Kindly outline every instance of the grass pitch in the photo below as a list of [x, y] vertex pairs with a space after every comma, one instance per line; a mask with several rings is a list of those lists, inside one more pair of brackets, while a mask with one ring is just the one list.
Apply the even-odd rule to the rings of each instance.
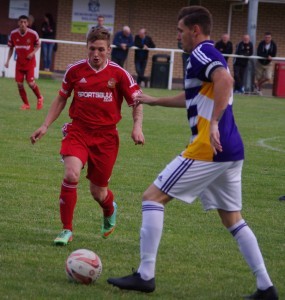
[[[130, 137], [132, 124], [131, 109], [123, 105], [123, 119], [118, 126], [121, 142], [119, 155], [110, 184], [118, 204], [118, 226], [113, 235], [107, 241], [100, 238], [101, 210], [91, 198], [88, 188], [88, 183], [83, 169], [78, 191], [78, 201], [74, 219], [74, 241], [66, 247], [54, 247], [52, 241], [61, 229], [58, 198], [63, 169], [58, 153], [61, 139], [61, 125], [68, 120], [67, 108], [49, 130], [46, 136], [33, 147], [29, 141], [29, 136], [43, 122], [51, 102], [60, 87], [60, 82], [41, 78], [38, 83], [45, 98], [45, 105], [43, 111], [36, 111], [36, 99], [26, 85], [31, 105], [31, 111], [19, 111], [20, 99], [13, 79], [0, 78], [0, 104], [1, 108], [0, 123], [0, 161], [0, 299], [153, 299], [234, 300], [255, 290], [255, 279], [240, 254], [235, 241], [221, 224], [216, 212], [204, 213], [198, 200], [190, 206], [174, 200], [166, 207], [164, 231], [157, 260], [156, 291], [149, 295], [118, 290], [105, 282], [108, 277], [128, 275], [132, 267], [137, 268], [139, 261], [139, 233], [141, 221], [141, 195], [166, 164], [186, 146], [190, 134], [184, 109], [173, 109], [145, 106], [144, 127], [146, 143], [143, 147], [134, 145]], [[243, 173], [243, 216], [257, 236], [269, 273], [280, 294], [280, 299], [285, 299], [284, 277], [285, 273], [285, 245], [284, 218], [285, 202], [278, 201], [279, 196], [285, 194], [285, 127], [284, 123], [285, 99], [248, 96], [235, 96], [234, 108], [236, 120], [244, 140], [246, 156]], [[85, 286], [69, 283], [66, 278], [64, 268], [66, 258], [73, 251], [80, 248], [91, 249], [99, 255], [103, 264], [103, 273], [95, 285]], [[178, 93], [176, 91], [145, 89], [146, 93], [158, 96]]]

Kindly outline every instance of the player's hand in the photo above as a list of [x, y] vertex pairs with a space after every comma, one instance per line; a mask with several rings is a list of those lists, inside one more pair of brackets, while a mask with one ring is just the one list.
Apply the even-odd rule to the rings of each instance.
[[27, 59], [30, 60], [33, 58], [34, 54], [32, 53], [31, 53], [27, 55]]
[[136, 146], [137, 145], [144, 145], [145, 141], [145, 139], [142, 131], [140, 127], [135, 127], [132, 132], [132, 135], [131, 136]]
[[44, 135], [45, 135], [48, 129], [47, 126], [43, 125], [35, 131], [30, 137], [31, 143], [34, 144]]
[[4, 65], [5, 68], [8, 68], [9, 67], [9, 63], [7, 61]]
[[135, 99], [136, 104], [139, 105], [137, 104], [142, 104], [155, 105], [156, 98], [145, 94], [138, 94]]
[[210, 124], [210, 142], [215, 155], [217, 155], [217, 151], [220, 152], [222, 152], [223, 151], [222, 146], [220, 142], [220, 135], [218, 126], [218, 122], [212, 120]]

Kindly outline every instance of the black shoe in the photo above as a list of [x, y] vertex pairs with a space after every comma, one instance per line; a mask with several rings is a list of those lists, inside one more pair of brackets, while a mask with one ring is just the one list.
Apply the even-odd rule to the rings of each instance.
[[140, 275], [140, 273], [135, 272], [132, 274], [124, 277], [116, 278], [109, 278], [107, 281], [108, 283], [121, 289], [132, 290], [148, 293], [153, 292], [155, 289], [155, 278], [153, 278], [149, 280], [143, 280]]
[[285, 195], [280, 197], [279, 198], [280, 201], [284, 201], [285, 199]]
[[254, 293], [255, 294], [249, 295], [244, 297], [244, 299], [248, 299], [265, 300], [278, 300], [278, 294], [276, 288], [273, 286], [272, 286], [265, 290], [256, 289], [258, 290]]

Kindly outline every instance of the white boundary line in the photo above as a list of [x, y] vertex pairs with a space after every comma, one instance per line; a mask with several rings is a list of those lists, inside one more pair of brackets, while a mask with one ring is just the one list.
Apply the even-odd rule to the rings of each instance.
[[285, 150], [274, 147], [271, 146], [266, 144], [266, 142], [280, 138], [285, 138], [283, 137], [278, 136], [274, 137], [268, 138], [258, 140], [257, 143], [260, 146], [264, 148], [265, 148], [275, 151], [283, 153], [285, 153]]

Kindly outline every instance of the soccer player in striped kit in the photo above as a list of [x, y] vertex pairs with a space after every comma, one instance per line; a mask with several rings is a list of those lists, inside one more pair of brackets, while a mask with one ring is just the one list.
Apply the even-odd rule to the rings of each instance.
[[68, 128], [68, 132], [63, 138], [60, 152], [64, 161], [64, 176], [61, 187], [60, 198], [60, 213], [63, 229], [53, 242], [57, 245], [66, 245], [73, 239], [73, 214], [77, 199], [77, 187], [82, 168], [87, 164], [87, 177], [90, 182], [90, 191], [94, 199], [103, 208], [103, 216], [101, 234], [103, 238], [107, 238], [114, 230], [116, 222], [117, 205], [114, 201], [114, 196], [108, 185], [117, 156], [119, 145], [119, 138], [116, 125], [121, 119], [121, 108], [124, 98], [132, 109], [133, 125], [131, 136], [135, 144], [144, 144], [144, 136], [142, 130], [142, 124], [143, 114], [142, 105], [135, 105], [135, 96], [141, 92], [140, 88], [129, 73], [118, 65], [108, 59], [111, 51], [110, 40], [110, 33], [104, 28], [94, 29], [89, 32], [87, 39], [87, 46], [88, 58], [79, 61], [69, 66], [63, 78], [61, 89], [51, 105], [49, 112], [43, 124], [30, 136], [33, 144], [47, 132], [48, 128], [58, 117], [63, 110], [69, 97], [74, 94], [69, 110], [69, 115], [72, 121]]
[[192, 135], [187, 148], [171, 162], [165, 168], [143, 194], [142, 211], [142, 224], [140, 234], [141, 261], [138, 270], [128, 276], [108, 279], [109, 283], [122, 289], [135, 290], [143, 292], [151, 292], [155, 290], [155, 266], [157, 253], [162, 233], [165, 205], [174, 198], [190, 203], [199, 197], [205, 210], [217, 210], [223, 224], [235, 239], [243, 256], [256, 277], [257, 292], [245, 298], [274, 300], [279, 298], [268, 274], [255, 236], [241, 215], [242, 204], [241, 187], [241, 176], [244, 157], [244, 150], [243, 143], [234, 119], [232, 107], [233, 99], [232, 91], [233, 83], [226, 61], [210, 39], [210, 34], [212, 27], [212, 16], [208, 10], [200, 6], [191, 6], [181, 9], [178, 16], [178, 37], [182, 44], [183, 50], [190, 54], [187, 64], [185, 83], [185, 91], [177, 96], [157, 98], [142, 94], [137, 97], [138, 103], [170, 107], [186, 107], [188, 120]]

